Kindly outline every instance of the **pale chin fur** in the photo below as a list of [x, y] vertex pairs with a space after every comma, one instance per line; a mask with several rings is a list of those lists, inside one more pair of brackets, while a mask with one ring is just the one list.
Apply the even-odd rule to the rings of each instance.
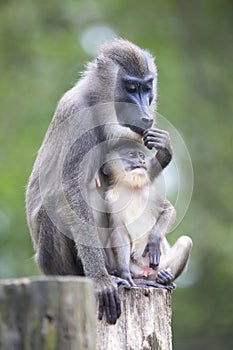
[[141, 188], [149, 184], [149, 179], [146, 170], [142, 168], [137, 168], [129, 172], [127, 172], [126, 179], [130, 187], [137, 188]]
[[132, 172], [132, 173], [140, 175], [146, 175], [146, 170], [143, 168], [136, 168], [130, 171]]

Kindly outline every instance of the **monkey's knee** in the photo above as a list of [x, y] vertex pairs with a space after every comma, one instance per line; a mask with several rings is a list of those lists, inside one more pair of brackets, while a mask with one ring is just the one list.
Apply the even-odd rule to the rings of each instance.
[[184, 235], [184, 236], [179, 237], [177, 241], [177, 243], [181, 248], [182, 246], [183, 250], [190, 252], [192, 248], [193, 244], [192, 239], [188, 236]]

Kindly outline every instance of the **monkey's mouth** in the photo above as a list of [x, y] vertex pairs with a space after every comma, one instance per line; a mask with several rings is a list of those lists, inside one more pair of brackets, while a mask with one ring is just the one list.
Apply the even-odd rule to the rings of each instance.
[[124, 124], [125, 126], [129, 128], [133, 131], [140, 135], [141, 136], [143, 136], [143, 134], [145, 130], [145, 129], [142, 128], [134, 125], [128, 124]]
[[139, 168], [136, 168], [132, 170], [131, 169], [131, 174], [134, 174], [138, 176], [145, 176], [146, 174], [146, 169], [141, 167], [137, 167]]
[[132, 167], [131, 170], [132, 171], [140, 173], [144, 173], [147, 169], [146, 166], [142, 165], [136, 165]]
[[132, 165], [128, 166], [125, 170], [127, 172], [132, 172], [145, 173], [147, 170], [146, 166], [142, 165]]

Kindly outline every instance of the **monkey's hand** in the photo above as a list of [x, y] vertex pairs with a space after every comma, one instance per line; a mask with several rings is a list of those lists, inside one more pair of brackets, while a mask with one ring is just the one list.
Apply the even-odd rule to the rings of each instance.
[[156, 278], [156, 282], [163, 285], [168, 286], [169, 286], [171, 290], [174, 289], [175, 289], [176, 285], [173, 283], [174, 277], [170, 268], [166, 268], [168, 269], [163, 269], [159, 271]]
[[117, 279], [111, 276], [107, 276], [109, 277], [102, 277], [101, 279], [99, 278], [94, 279], [95, 284], [95, 288], [99, 303], [99, 308], [98, 317], [101, 321], [104, 313], [105, 311], [107, 322], [111, 324], [115, 324], [121, 313], [121, 305], [119, 296], [118, 291], [118, 284]]
[[154, 269], [156, 271], [159, 265], [161, 253], [160, 246], [161, 237], [153, 237], [155, 238], [150, 238], [150, 239], [145, 248], [142, 256], [144, 257], [148, 255], [149, 257], [149, 267]]
[[169, 163], [171, 161], [172, 155], [172, 148], [169, 133], [166, 131], [158, 129], [149, 129], [144, 131], [143, 135], [143, 139], [145, 146], [149, 149], [155, 148], [157, 149], [156, 158], [163, 170]]

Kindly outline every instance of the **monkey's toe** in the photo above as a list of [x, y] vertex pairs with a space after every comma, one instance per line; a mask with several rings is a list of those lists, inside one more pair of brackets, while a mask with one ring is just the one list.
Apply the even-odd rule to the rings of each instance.
[[174, 279], [174, 277], [172, 273], [171, 274], [170, 269], [164, 269], [160, 271], [159, 270], [156, 280], [157, 282], [165, 285], [170, 285]]
[[130, 288], [131, 286], [131, 284], [125, 279], [118, 277], [113, 276], [116, 283], [118, 287], [123, 287]]

